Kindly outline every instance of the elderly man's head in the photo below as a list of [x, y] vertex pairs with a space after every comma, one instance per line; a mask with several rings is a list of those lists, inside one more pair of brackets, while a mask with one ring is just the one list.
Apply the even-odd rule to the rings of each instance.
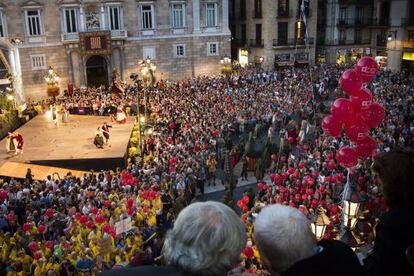
[[168, 234], [163, 249], [163, 255], [166, 264], [174, 266], [186, 272], [203, 275], [224, 275], [238, 263], [240, 254], [246, 243], [246, 231], [240, 219], [234, 211], [224, 204], [217, 202], [210, 201], [194, 203], [182, 210], [177, 219], [173, 228]]
[[257, 217], [254, 226], [254, 235], [257, 246], [264, 263], [271, 272], [277, 274], [285, 271], [294, 264], [299, 261], [315, 254], [317, 249], [316, 241], [310, 226], [310, 222], [298, 209], [282, 205], [276, 204], [267, 207], [262, 210]]

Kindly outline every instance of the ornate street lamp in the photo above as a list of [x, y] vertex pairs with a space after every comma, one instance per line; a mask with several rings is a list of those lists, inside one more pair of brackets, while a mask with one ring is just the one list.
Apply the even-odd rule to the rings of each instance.
[[154, 86], [154, 82], [155, 80], [154, 75], [156, 70], [156, 66], [154, 65], [149, 57], [145, 58], [147, 59], [141, 61], [140, 64], [141, 68], [141, 72], [143, 76], [143, 80], [145, 84], [144, 93], [144, 109], [145, 107], [144, 114], [144, 115], [146, 119], [147, 112], [147, 108], [146, 89], [151, 88]]
[[311, 229], [317, 240], [321, 240], [325, 234], [326, 228], [330, 223], [330, 219], [326, 216], [325, 211], [323, 207], [319, 206], [316, 213], [314, 215], [311, 219]]
[[50, 96], [55, 98], [55, 97], [59, 95], [59, 91], [60, 89], [58, 85], [60, 78], [58, 75], [51, 66], [49, 66], [47, 75], [44, 78], [47, 84], [47, 94]]
[[220, 61], [220, 62], [222, 66], [222, 73], [226, 75], [230, 75], [232, 71], [231, 60], [231, 58], [226, 55], [224, 55]]
[[352, 229], [355, 227], [358, 218], [358, 214], [361, 202], [363, 202], [363, 199], [356, 190], [355, 185], [351, 183], [349, 183], [349, 188], [345, 192], [343, 204], [344, 219], [344, 223], [345, 227]]

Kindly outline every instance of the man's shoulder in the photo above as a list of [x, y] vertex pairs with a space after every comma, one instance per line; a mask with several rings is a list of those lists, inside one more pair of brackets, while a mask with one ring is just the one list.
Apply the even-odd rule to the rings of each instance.
[[99, 275], [105, 276], [118, 275], [127, 276], [140, 275], [138, 276], [155, 275], [176, 276], [196, 276], [196, 274], [187, 274], [178, 270], [173, 267], [161, 266], [140, 266], [142, 267], [128, 269], [114, 270], [104, 272]]

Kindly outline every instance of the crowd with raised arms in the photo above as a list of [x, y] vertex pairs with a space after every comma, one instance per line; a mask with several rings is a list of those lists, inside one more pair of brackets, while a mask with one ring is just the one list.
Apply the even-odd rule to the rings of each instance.
[[[344, 69], [333, 66], [316, 66], [310, 76], [308, 69], [286, 69], [275, 72], [257, 72], [253, 70], [243, 70], [229, 77], [196, 77], [176, 82], [160, 82], [148, 96], [155, 127], [154, 134], [145, 137], [142, 148], [143, 162], [134, 157], [128, 169], [86, 174], [81, 178], [54, 175], [37, 182], [29, 171], [25, 180], [3, 179], [0, 194], [0, 246], [1, 271], [13, 276], [15, 272], [36, 275], [74, 275], [78, 273], [95, 273], [116, 268], [160, 264], [165, 233], [172, 228], [177, 216], [184, 207], [191, 204], [208, 183], [215, 184], [215, 171], [224, 165], [225, 150], [238, 150], [234, 163], [243, 162], [243, 153], [238, 149], [239, 137], [251, 131], [259, 135], [281, 136], [282, 151], [271, 158], [270, 168], [264, 167], [270, 180], [257, 184], [258, 192], [246, 188], [241, 206], [231, 206], [240, 213], [247, 232], [248, 239], [240, 259], [242, 270], [249, 273], [264, 273], [265, 263], [261, 260], [258, 249], [253, 242], [253, 222], [264, 205], [277, 203], [299, 209], [306, 217], [312, 215], [318, 206], [324, 206], [331, 221], [325, 238], [337, 238], [340, 222], [340, 197], [346, 178], [346, 172], [335, 162], [334, 151], [347, 141], [323, 136], [317, 123], [319, 113], [324, 112], [324, 106], [331, 94], [340, 93], [335, 81]], [[383, 124], [375, 130], [374, 137], [379, 143], [379, 151], [390, 151], [399, 146], [412, 147], [414, 130], [413, 120], [414, 94], [412, 77], [405, 72], [400, 73], [380, 72], [371, 85], [375, 97], [385, 105], [387, 116]], [[359, 194], [366, 199], [363, 209], [367, 219], [373, 221], [386, 211], [387, 205], [380, 191], [378, 181], [371, 177], [371, 159], [350, 172], [351, 177], [359, 183]], [[113, 104], [126, 105], [134, 100], [126, 94], [105, 96], [98, 91], [86, 96], [79, 92], [64, 103], [79, 106], [93, 103], [97, 98], [109, 104], [114, 99], [124, 99]], [[361, 238], [367, 242], [371, 241], [372, 226], [365, 226]], [[312, 125], [316, 125], [316, 131], [309, 131]], [[223, 275], [205, 272], [201, 275]], [[119, 224], [130, 219], [131, 223]]]

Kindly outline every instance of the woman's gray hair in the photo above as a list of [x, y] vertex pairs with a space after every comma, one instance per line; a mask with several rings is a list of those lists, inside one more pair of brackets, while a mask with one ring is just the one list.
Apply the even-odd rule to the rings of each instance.
[[316, 240], [311, 230], [310, 222], [298, 209], [278, 204], [274, 204], [267, 207], [261, 210], [254, 224], [254, 235], [257, 246], [261, 255], [268, 261], [272, 271], [280, 273], [285, 271], [295, 263], [301, 260], [309, 257], [315, 254], [317, 249]]
[[162, 251], [165, 263], [175, 267], [185, 272], [208, 276], [225, 275], [240, 261], [240, 254], [246, 243], [246, 231], [238, 215], [229, 207], [219, 202], [211, 201], [194, 203], [188, 206], [181, 211], [174, 225], [173, 229], [168, 232]]

